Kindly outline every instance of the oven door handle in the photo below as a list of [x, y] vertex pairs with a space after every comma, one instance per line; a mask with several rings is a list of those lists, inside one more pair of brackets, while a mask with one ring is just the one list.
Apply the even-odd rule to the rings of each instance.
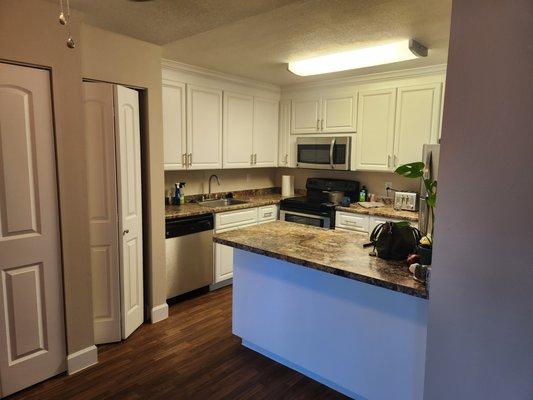
[[334, 139], [331, 140], [329, 156], [330, 160], [330, 163], [331, 169], [334, 169], [333, 156], [334, 149], [336, 141], [335, 137]]

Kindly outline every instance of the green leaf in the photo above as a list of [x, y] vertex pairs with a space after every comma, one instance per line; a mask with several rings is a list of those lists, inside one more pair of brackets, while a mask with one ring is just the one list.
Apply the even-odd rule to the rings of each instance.
[[409, 178], [419, 178], [423, 176], [423, 172], [426, 165], [422, 162], [412, 162], [414, 163], [405, 164], [398, 167], [395, 171], [396, 174]]
[[429, 193], [427, 198], [426, 202], [429, 207], [435, 207], [436, 205], [437, 196], [436, 193]]

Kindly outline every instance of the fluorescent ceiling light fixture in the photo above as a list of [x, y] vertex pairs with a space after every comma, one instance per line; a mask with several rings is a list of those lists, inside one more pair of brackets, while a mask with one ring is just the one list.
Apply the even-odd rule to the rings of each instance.
[[391, 63], [413, 59], [427, 56], [428, 49], [413, 39], [407, 39], [397, 42], [354, 50], [331, 54], [288, 63], [288, 70], [297, 75], [304, 76], [314, 75], [335, 72]]

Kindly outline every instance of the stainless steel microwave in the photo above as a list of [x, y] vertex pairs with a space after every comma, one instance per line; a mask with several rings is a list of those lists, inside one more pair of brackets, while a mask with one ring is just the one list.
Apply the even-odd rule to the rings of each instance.
[[300, 168], [325, 169], [344, 170], [350, 170], [350, 160], [351, 138], [346, 135], [341, 137], [298, 137], [296, 142], [297, 150], [297, 155], [296, 166]]

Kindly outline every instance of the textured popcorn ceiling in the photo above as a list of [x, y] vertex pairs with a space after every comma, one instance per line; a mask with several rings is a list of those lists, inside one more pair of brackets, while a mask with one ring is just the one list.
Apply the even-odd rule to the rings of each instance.
[[[70, 0], [72, 6], [85, 13], [89, 23], [144, 40], [163, 45], [163, 56], [167, 58], [280, 85], [358, 74], [363, 74], [446, 63], [450, 24], [451, 0], [196, 0], [157, 0], [145, 3], [137, 3], [125, 0]], [[393, 41], [407, 38], [416, 38], [431, 50], [427, 58], [339, 73], [310, 77], [297, 77], [286, 70], [286, 63], [291, 60]]]

